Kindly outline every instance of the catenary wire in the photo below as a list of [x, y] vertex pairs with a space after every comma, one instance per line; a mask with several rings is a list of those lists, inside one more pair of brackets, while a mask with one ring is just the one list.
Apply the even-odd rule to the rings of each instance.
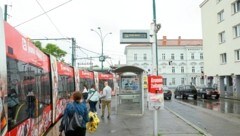
[[38, 0], [36, 0], [36, 1], [40, 7], [43, 11], [44, 13], [47, 17], [51, 23], [57, 31], [62, 37], [66, 37], [64, 36], [63, 35], [55, 24], [50, 17], [46, 12], [42, 5], [40, 4]]
[[73, 0], [69, 0], [69, 1], [63, 3], [49, 10], [45, 11], [45, 12], [40, 14], [25, 21], [13, 27], [17, 27], [31, 21], [45, 14], [58, 8], [72, 1]]

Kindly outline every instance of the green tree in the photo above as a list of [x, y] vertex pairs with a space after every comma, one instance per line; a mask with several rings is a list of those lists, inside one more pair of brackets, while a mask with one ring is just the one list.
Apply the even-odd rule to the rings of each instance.
[[43, 51], [42, 45], [40, 41], [39, 41], [34, 42], [33, 40], [33, 44], [42, 51]]
[[60, 61], [64, 61], [63, 57], [65, 57], [67, 53], [67, 52], [59, 48], [56, 44], [48, 43], [44, 49], [43, 50], [44, 52], [52, 55], [56, 57], [56, 59]]
[[34, 45], [42, 51], [48, 54], [50, 54], [56, 57], [57, 60], [60, 61], [64, 62], [64, 59], [62, 59], [66, 56], [67, 52], [59, 48], [56, 44], [48, 43], [45, 48], [42, 47], [42, 43], [39, 41], [35, 41], [37, 42], [33, 42]]

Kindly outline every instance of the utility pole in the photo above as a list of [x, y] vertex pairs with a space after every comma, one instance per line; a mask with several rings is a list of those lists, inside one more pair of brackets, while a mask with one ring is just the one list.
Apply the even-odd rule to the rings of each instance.
[[152, 48], [153, 54], [153, 73], [154, 75], [158, 75], [158, 54], [157, 39], [157, 33], [160, 28], [158, 28], [158, 26], [156, 22], [156, 7], [155, 0], [153, 0], [153, 18], [154, 32], [153, 39], [154, 37], [153, 41], [154, 40]]
[[4, 21], [7, 21], [7, 15], [8, 17], [7, 9], [8, 5], [6, 3], [4, 6]]
[[72, 40], [72, 66], [75, 67], [76, 67], [76, 58], [75, 60], [76, 56], [76, 41], [73, 37]]
[[[152, 51], [152, 64], [153, 68], [152, 73], [153, 75], [157, 75], [158, 77], [158, 56], [157, 39], [157, 33], [160, 29], [161, 25], [160, 24], [156, 24], [156, 7], [155, 0], [153, 0], [153, 28], [152, 26], [153, 32], [153, 36], [154, 40], [153, 38]], [[158, 136], [158, 110], [155, 109], [153, 112], [153, 118], [154, 116], [153, 123], [154, 127], [153, 134], [154, 136]]]
[[37, 41], [44, 40], [71, 40], [72, 42], [72, 66], [75, 67], [76, 65], [76, 42], [75, 38], [49, 38], [51, 39], [46, 38], [44, 39], [30, 39], [33, 40], [39, 40]]

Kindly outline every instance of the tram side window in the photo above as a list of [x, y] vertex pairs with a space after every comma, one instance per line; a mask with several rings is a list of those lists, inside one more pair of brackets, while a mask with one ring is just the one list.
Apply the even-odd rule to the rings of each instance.
[[105, 80], [99, 80], [99, 90], [102, 91], [104, 87], [104, 84]]
[[37, 81], [37, 85], [38, 97], [36, 102], [36, 106], [38, 106], [38, 108], [36, 110], [37, 116], [42, 115], [45, 107], [49, 105], [51, 101], [50, 100], [50, 86], [49, 75], [50, 77], [49, 73], [45, 72], [41, 69], [38, 70], [37, 79], [38, 77]]
[[108, 80], [108, 83], [111, 88], [114, 89], [113, 80]]
[[28, 66], [26, 63], [16, 60], [9, 58], [7, 58], [7, 66], [8, 94], [7, 103], [8, 101], [8, 123], [9, 129], [11, 129], [15, 126], [23, 121], [27, 118], [26, 113], [26, 108], [25, 104], [26, 100], [26, 95], [24, 89], [25, 84], [30, 80], [27, 79], [28, 75], [28, 71], [27, 73]]
[[41, 94], [43, 98], [42, 101], [43, 104], [45, 105], [49, 105], [51, 101], [49, 100], [51, 100], [50, 93], [50, 86], [49, 73], [44, 73], [41, 78], [41, 90], [42, 94]]
[[68, 85], [67, 83], [68, 87], [68, 92], [69, 90], [68, 94], [73, 94], [71, 93], [75, 91], [74, 88], [74, 82], [73, 77], [69, 77], [71, 78], [68, 78]]
[[61, 76], [63, 75], [59, 76], [59, 80], [58, 83], [59, 85], [58, 86], [59, 90], [58, 88], [59, 93], [58, 91], [58, 97], [59, 99], [66, 98], [68, 96], [67, 93], [67, 85], [68, 87], [67, 82], [68, 77], [66, 76]]

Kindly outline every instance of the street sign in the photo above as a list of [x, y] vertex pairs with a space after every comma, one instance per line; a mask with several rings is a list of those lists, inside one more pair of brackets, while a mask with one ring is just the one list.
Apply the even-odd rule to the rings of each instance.
[[162, 91], [163, 81], [162, 76], [155, 76], [151, 75], [149, 76], [148, 77], [148, 89], [149, 93], [164, 93]]
[[149, 44], [150, 42], [150, 31], [148, 30], [121, 30], [120, 33], [120, 43], [123, 44]]
[[162, 87], [163, 89], [163, 81], [162, 76], [148, 76], [148, 92], [149, 110], [158, 110], [163, 108], [164, 106], [164, 93]]

